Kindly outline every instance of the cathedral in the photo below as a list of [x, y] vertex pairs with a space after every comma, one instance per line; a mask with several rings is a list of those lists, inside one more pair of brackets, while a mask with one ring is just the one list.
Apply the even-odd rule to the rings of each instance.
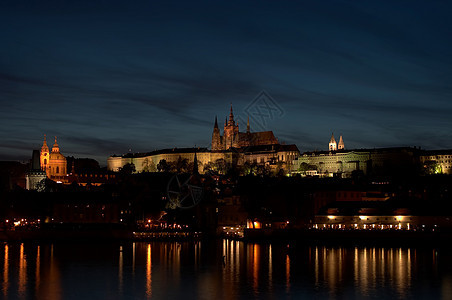
[[46, 172], [47, 177], [53, 180], [58, 181], [64, 181], [67, 174], [67, 163], [66, 159], [60, 152], [59, 146], [57, 143], [57, 139], [55, 136], [55, 142], [53, 146], [51, 151], [49, 151], [49, 147], [47, 145], [46, 139], [46, 135], [44, 135], [43, 145], [40, 152], [40, 165], [42, 170]]
[[247, 123], [247, 128], [246, 132], [240, 132], [238, 124], [234, 120], [232, 106], [231, 104], [229, 119], [230, 120], [226, 119], [223, 130], [223, 136], [220, 135], [220, 130], [218, 126], [217, 118], [215, 118], [215, 122], [212, 137], [212, 151], [228, 150], [231, 148], [241, 148], [253, 146], [268, 145], [275, 145], [279, 144], [278, 140], [277, 140], [272, 131], [255, 132], [251, 133], [250, 130], [249, 116]]

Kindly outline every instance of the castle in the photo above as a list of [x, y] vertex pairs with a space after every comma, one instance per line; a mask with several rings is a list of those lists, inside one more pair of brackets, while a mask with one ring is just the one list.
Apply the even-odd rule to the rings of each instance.
[[239, 126], [235, 121], [231, 104], [229, 119], [226, 119], [223, 129], [223, 135], [221, 135], [216, 116], [212, 136], [212, 145], [211, 150], [204, 148], [181, 148], [165, 149], [147, 153], [143, 153], [129, 154], [121, 156], [112, 156], [107, 159], [107, 169], [110, 171], [119, 171], [125, 164], [134, 164], [136, 172], [151, 171], [156, 171], [156, 167], [160, 161], [164, 160], [168, 163], [176, 163], [177, 161], [186, 159], [189, 163], [193, 163], [196, 154], [198, 167], [200, 173], [204, 173], [212, 164], [220, 162], [225, 163], [231, 166], [242, 166], [248, 163], [267, 167], [275, 172], [281, 169], [289, 171], [293, 160], [297, 158], [300, 153], [296, 145], [286, 145], [280, 144], [272, 131], [251, 132], [250, 128], [249, 117], [248, 119], [246, 132], [239, 132]]

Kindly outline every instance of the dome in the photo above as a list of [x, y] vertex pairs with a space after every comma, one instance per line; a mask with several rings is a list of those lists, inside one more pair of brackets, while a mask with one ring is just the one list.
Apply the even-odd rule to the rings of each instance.
[[49, 156], [49, 159], [52, 160], [66, 160], [64, 156], [59, 152], [51, 152]]

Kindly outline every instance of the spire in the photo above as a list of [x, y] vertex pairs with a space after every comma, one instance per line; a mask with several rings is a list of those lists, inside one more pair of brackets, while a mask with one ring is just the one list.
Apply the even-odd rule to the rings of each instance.
[[248, 114], [247, 125], [247, 133], [250, 133], [250, 127], [249, 116]]
[[234, 123], [233, 111], [232, 107], [232, 103], [231, 102], [230, 112], [229, 119], [229, 123], [232, 124]]
[[217, 129], [218, 128], [217, 117], [218, 116], [215, 116], [215, 120], [214, 129]]
[[330, 140], [330, 143], [336, 143], [334, 136], [334, 135], [332, 132], [332, 136]]
[[198, 162], [196, 152], [194, 153], [193, 168], [193, 174], [197, 174], [199, 173], [198, 168]]
[[343, 140], [342, 135], [340, 135], [340, 139], [338, 145], [338, 150], [345, 149], [345, 145]]
[[49, 150], [48, 146], [46, 142], [46, 134], [44, 134], [43, 146], [41, 148], [41, 152], [48, 152]]

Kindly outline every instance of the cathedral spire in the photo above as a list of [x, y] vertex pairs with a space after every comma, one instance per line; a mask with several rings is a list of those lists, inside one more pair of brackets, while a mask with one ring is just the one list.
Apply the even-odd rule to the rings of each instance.
[[215, 121], [214, 128], [218, 128], [217, 117], [216, 115], [215, 117]]
[[233, 111], [232, 107], [232, 103], [231, 102], [230, 112], [229, 119], [229, 123], [232, 124], [234, 123]]

